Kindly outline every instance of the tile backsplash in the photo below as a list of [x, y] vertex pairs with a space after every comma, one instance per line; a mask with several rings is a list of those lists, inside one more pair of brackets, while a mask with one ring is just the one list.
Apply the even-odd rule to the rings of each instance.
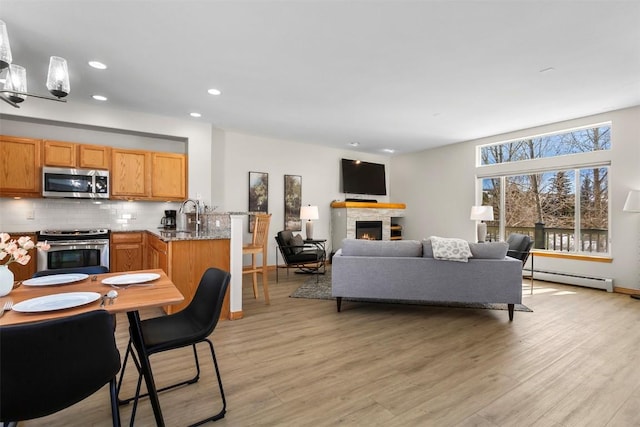
[[46, 229], [66, 229], [105, 228], [117, 231], [154, 229], [160, 226], [160, 222], [165, 210], [171, 209], [178, 210], [181, 204], [176, 202], [133, 202], [109, 200], [99, 201], [80, 199], [18, 199], [0, 198], [0, 232], [33, 232]]

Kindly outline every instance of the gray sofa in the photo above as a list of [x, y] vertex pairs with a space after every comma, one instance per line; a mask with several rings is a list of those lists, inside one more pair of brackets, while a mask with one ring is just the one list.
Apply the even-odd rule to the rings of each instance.
[[522, 262], [506, 256], [508, 246], [505, 242], [483, 243], [469, 243], [472, 256], [467, 262], [457, 262], [437, 259], [433, 258], [433, 249], [429, 238], [422, 241], [409, 240], [393, 241], [376, 241], [345, 239], [340, 250], [335, 253], [332, 260], [332, 295], [337, 299], [337, 308], [340, 312], [342, 299], [362, 299], [409, 300], [472, 303], [504, 303], [508, 305], [509, 320], [513, 320], [514, 304], [520, 304], [522, 297]]

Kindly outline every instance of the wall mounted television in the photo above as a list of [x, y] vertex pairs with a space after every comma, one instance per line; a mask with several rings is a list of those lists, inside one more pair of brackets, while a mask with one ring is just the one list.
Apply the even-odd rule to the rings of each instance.
[[349, 159], [342, 159], [341, 172], [342, 170], [342, 192], [352, 194], [383, 195], [387, 195], [386, 186], [385, 165]]

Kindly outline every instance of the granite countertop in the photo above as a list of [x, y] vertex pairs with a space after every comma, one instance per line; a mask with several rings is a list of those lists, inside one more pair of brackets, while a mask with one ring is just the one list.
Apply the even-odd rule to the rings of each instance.
[[147, 229], [146, 231], [166, 242], [176, 241], [195, 240], [229, 239], [231, 234], [229, 228], [219, 228], [219, 229], [200, 231], [196, 233], [195, 231], [182, 231], [158, 229]]

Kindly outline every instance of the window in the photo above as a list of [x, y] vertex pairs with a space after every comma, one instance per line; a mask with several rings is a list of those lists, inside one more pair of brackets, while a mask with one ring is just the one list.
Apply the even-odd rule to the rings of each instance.
[[532, 174], [482, 178], [482, 204], [494, 206], [495, 220], [487, 223], [489, 239], [496, 240], [513, 232], [529, 235], [536, 241], [536, 248], [567, 252], [608, 253], [608, 220], [609, 216], [608, 189], [608, 167], [549, 171]]
[[610, 150], [611, 146], [610, 135], [610, 123], [590, 127], [539, 136], [532, 137], [490, 145], [480, 147], [480, 165], [488, 165], [515, 162], [526, 160], [537, 159], [604, 150]]
[[607, 123], [587, 127], [478, 147], [479, 161], [477, 173], [482, 195], [482, 204], [494, 206], [495, 220], [487, 223], [488, 235], [491, 240], [500, 240], [515, 232], [528, 235], [535, 239], [535, 248], [564, 252], [604, 254], [610, 253], [609, 230], [609, 178], [611, 139], [611, 124]]

